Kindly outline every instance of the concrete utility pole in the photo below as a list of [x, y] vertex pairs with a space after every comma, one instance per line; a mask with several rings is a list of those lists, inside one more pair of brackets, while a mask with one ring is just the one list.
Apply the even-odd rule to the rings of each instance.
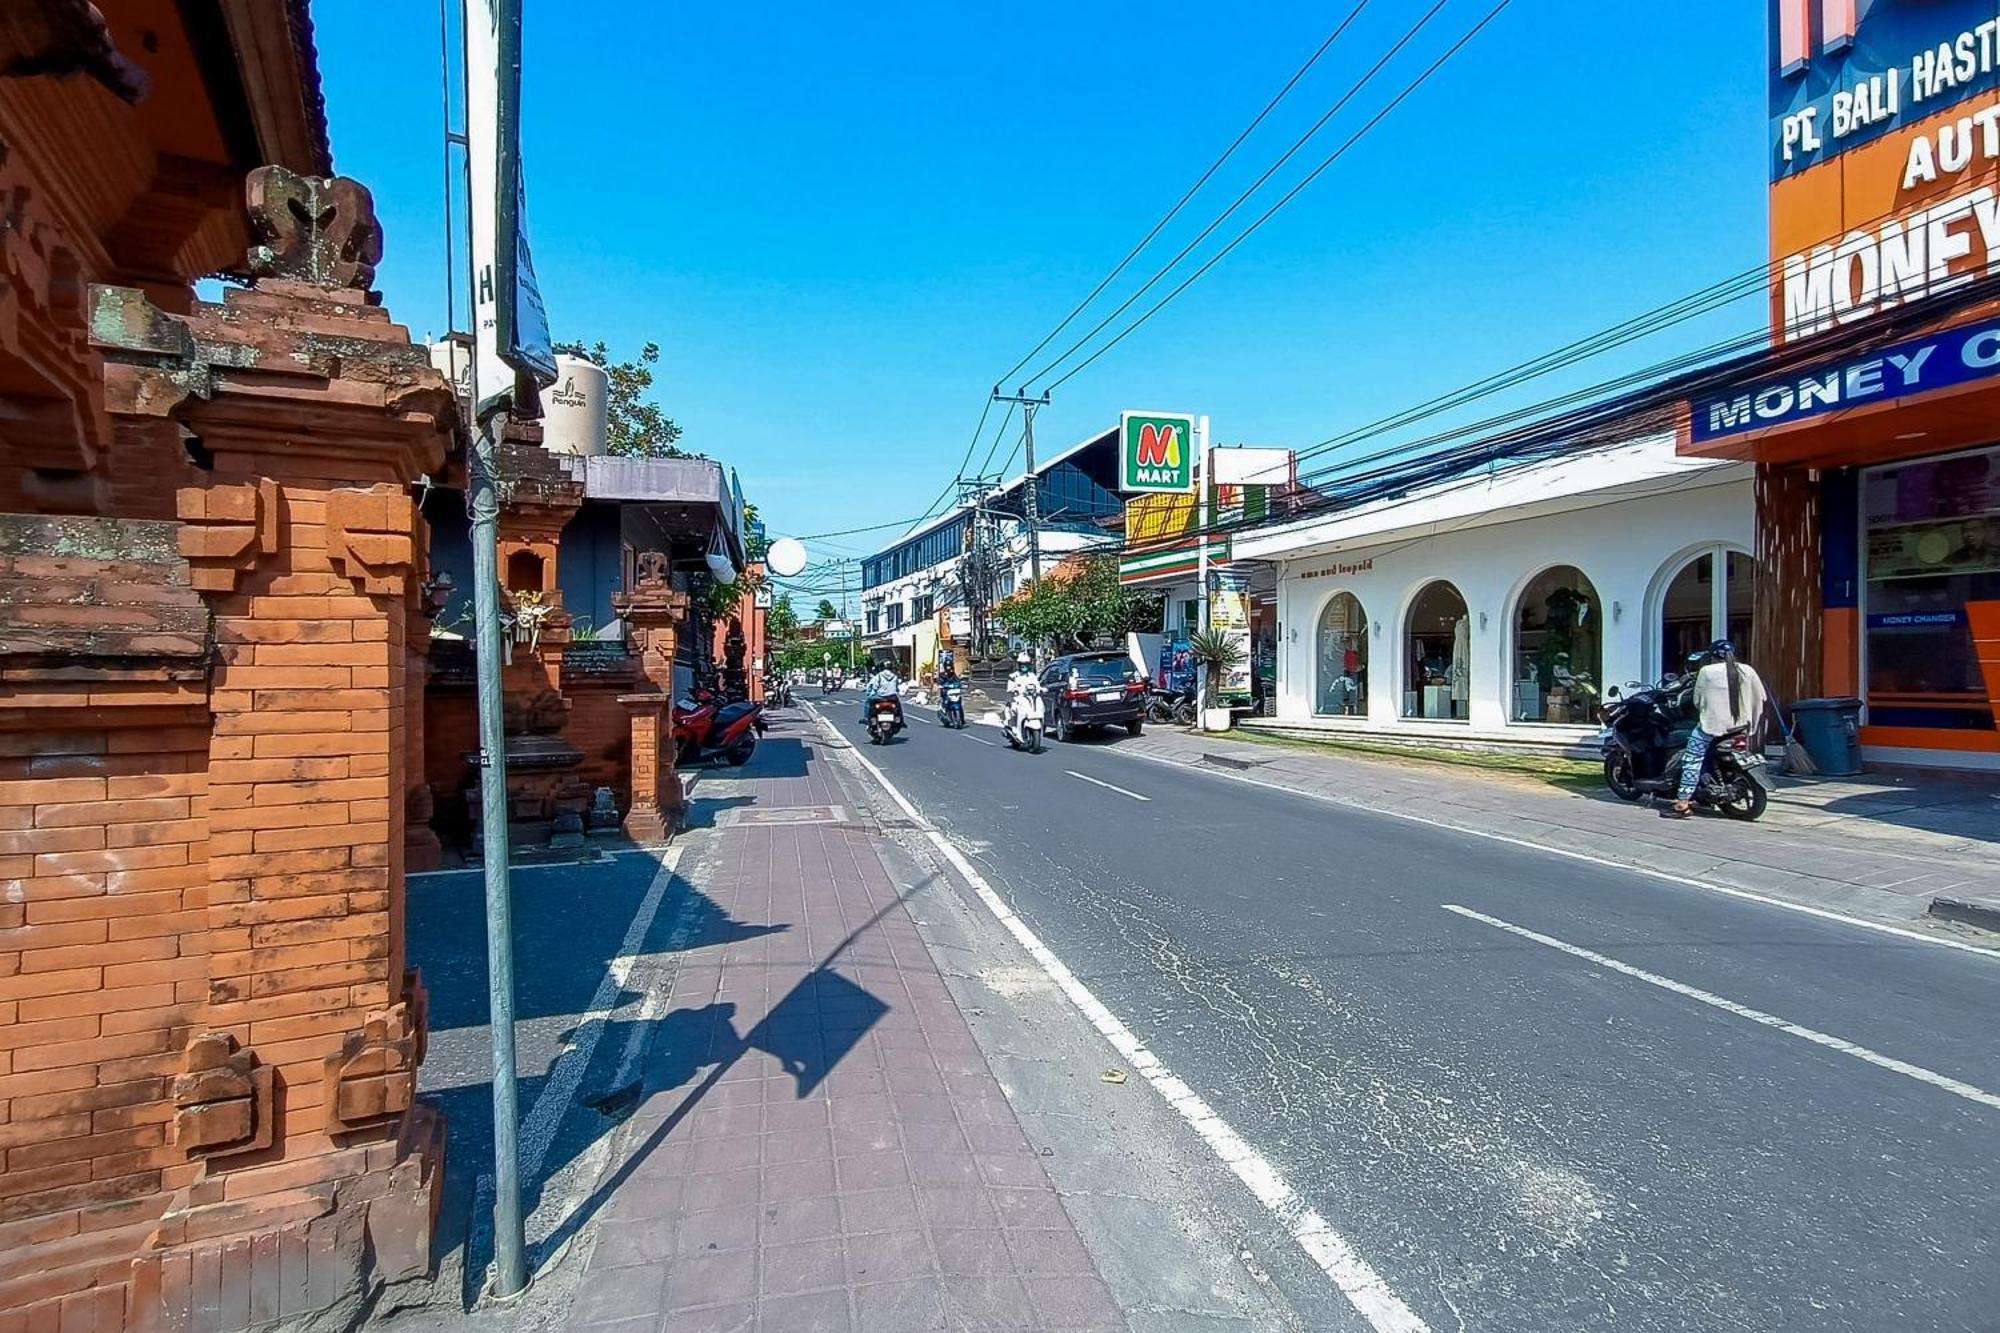
[[1031, 583], [1040, 584], [1041, 566], [1034, 430], [1034, 421], [1037, 410], [1051, 401], [1047, 392], [1037, 397], [1027, 395], [1024, 388], [1015, 395], [1003, 395], [996, 386], [993, 395], [993, 401], [1015, 403], [1023, 408], [1025, 431], [1026, 481], [1024, 489], [1023, 510], [1029, 545]]

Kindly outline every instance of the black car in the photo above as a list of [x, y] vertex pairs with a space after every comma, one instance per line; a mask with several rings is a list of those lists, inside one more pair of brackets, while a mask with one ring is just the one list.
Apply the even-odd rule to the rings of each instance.
[[1072, 739], [1080, 729], [1122, 725], [1133, 737], [1141, 734], [1147, 698], [1147, 678], [1127, 654], [1117, 651], [1075, 653], [1052, 661], [1042, 672], [1047, 731], [1060, 742]]

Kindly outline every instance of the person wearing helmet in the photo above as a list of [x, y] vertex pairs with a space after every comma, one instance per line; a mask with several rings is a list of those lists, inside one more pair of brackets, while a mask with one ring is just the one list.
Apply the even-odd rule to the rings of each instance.
[[1032, 657], [1027, 651], [1023, 650], [1016, 654], [1014, 671], [1010, 675], [1007, 682], [1007, 690], [1010, 708], [1016, 709], [1027, 687], [1036, 680]]
[[1670, 818], [1689, 818], [1692, 812], [1692, 800], [1713, 743], [1721, 737], [1750, 727], [1754, 739], [1767, 705], [1765, 686], [1754, 669], [1738, 661], [1734, 643], [1720, 638], [1709, 647], [1706, 661], [1697, 669], [1691, 688], [1691, 703], [1697, 715], [1697, 726], [1686, 743], [1676, 801], [1667, 813]]
[[901, 703], [901, 681], [889, 660], [884, 660], [865, 684], [860, 723], [865, 727], [868, 723], [870, 706], [877, 698], [888, 697], [896, 700], [900, 719]]

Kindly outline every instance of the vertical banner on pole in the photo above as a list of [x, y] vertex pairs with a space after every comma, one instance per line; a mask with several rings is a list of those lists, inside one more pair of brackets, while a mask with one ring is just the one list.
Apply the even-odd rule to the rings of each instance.
[[555, 382], [556, 367], [546, 314], [535, 277], [527, 236], [525, 186], [520, 154], [521, 0], [465, 0], [466, 88], [473, 296], [475, 312], [475, 411], [484, 419], [505, 395], [514, 395], [514, 408], [532, 411], [537, 393], [515, 393], [517, 375], [531, 376], [537, 391]]

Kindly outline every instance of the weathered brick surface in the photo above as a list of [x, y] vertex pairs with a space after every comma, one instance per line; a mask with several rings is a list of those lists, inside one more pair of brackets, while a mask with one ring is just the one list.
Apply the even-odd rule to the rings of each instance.
[[[405, 1276], [427, 1257], [442, 1127], [408, 1092], [423, 1049], [424, 994], [403, 971], [402, 908], [408, 797], [422, 766], [419, 668], [424, 535], [410, 483], [442, 465], [454, 410], [442, 380], [367, 294], [276, 280], [180, 315], [160, 312], [136, 291], [97, 286], [89, 327], [101, 360], [112, 440], [142, 458], [198, 437], [207, 470], [157, 469], [142, 519], [0, 515], [0, 1330], [240, 1329], [326, 1309], [383, 1276]], [[261, 188], [330, 200], [327, 226], [373, 225], [355, 188], [265, 176]]]

